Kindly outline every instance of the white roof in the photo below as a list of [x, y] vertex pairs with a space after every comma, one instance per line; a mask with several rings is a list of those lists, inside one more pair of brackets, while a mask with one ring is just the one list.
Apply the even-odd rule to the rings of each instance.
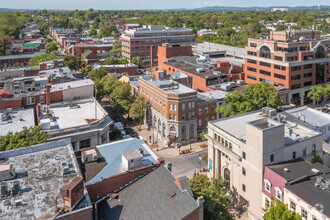
[[330, 115], [326, 113], [310, 108], [306, 106], [288, 110], [286, 112], [305, 122], [306, 122], [314, 126], [321, 127], [325, 126], [326, 125], [330, 125]]
[[63, 83], [55, 84], [51, 86], [51, 92], [55, 91], [59, 91], [72, 88], [77, 88], [85, 86], [94, 85], [94, 82], [90, 79], [84, 79], [82, 80], [77, 80], [69, 82]]
[[13, 133], [21, 131], [25, 127], [29, 128], [30, 127], [35, 125], [34, 116], [34, 111], [31, 107], [31, 109], [19, 110], [21, 109], [16, 110], [12, 110], [12, 112], [8, 114], [10, 115], [10, 119], [6, 121], [2, 122], [0, 120], [0, 136], [6, 135], [9, 132], [13, 132]]

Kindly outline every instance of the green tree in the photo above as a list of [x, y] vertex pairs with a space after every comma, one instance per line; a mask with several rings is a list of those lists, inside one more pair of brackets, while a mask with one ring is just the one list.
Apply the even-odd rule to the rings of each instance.
[[109, 133], [109, 139], [112, 141], [114, 141], [122, 138], [123, 136], [123, 135], [119, 129], [115, 128]]
[[128, 64], [129, 62], [127, 58], [123, 58], [119, 59], [119, 64]]
[[119, 111], [120, 113], [124, 114], [129, 113], [130, 108], [131, 108], [133, 97], [131, 93], [131, 86], [128, 84], [130, 83], [120, 83], [118, 87], [117, 85], [112, 92], [111, 95], [112, 100], [115, 102], [115, 109]]
[[245, 87], [244, 91], [240, 92], [236, 91], [228, 93], [225, 98], [227, 105], [221, 105], [216, 111], [221, 113], [223, 117], [226, 117], [248, 112], [261, 109], [261, 108], [266, 106], [276, 108], [283, 103], [279, 96], [278, 91], [270, 84], [262, 82], [263, 83], [250, 84]]
[[117, 28], [113, 25], [106, 24], [102, 25], [99, 29], [99, 33], [98, 36], [99, 38], [108, 37], [112, 35], [112, 33], [113, 33], [117, 32]]
[[13, 133], [14, 132], [10, 132], [6, 135], [2, 136], [0, 136], [0, 151], [3, 151], [15, 149], [22, 147], [25, 147], [38, 144], [44, 143], [50, 137], [43, 131], [42, 131], [40, 126], [31, 126], [30, 128], [24, 127], [22, 131]]
[[307, 97], [311, 98], [313, 101], [314, 103], [315, 101], [317, 106], [319, 102], [326, 94], [326, 89], [321, 85], [316, 85], [311, 87], [309, 93], [308, 91]]
[[206, 131], [203, 132], [201, 132], [200, 135], [202, 141], [206, 141], [207, 140], [205, 136], [206, 135], [209, 133]]
[[132, 58], [132, 61], [131, 62], [140, 68], [142, 65], [145, 65], [145, 61], [140, 57], [139, 56]]
[[94, 82], [95, 83], [97, 84], [101, 79], [109, 73], [108, 69], [104, 67], [99, 67], [101, 68], [95, 69], [93, 70], [88, 73], [88, 75]]
[[11, 44], [11, 40], [10, 37], [3, 32], [0, 32], [0, 54], [1, 56], [5, 55], [7, 50], [10, 49]]
[[0, 14], [0, 31], [5, 33], [10, 36], [15, 36], [17, 39], [20, 33], [20, 24], [18, 21], [18, 16], [13, 13], [9, 12], [3, 12], [1, 13]]
[[325, 88], [325, 94], [329, 99], [330, 95], [330, 83], [328, 83]]
[[111, 65], [118, 64], [119, 63], [119, 59], [115, 57], [107, 57], [104, 62], [105, 65]]
[[88, 75], [90, 71], [91, 72], [93, 69], [94, 68], [90, 65], [86, 65], [88, 66], [82, 68], [82, 72], [84, 75]]
[[145, 102], [143, 97], [138, 97], [132, 105], [129, 111], [130, 116], [134, 119], [139, 119], [140, 123], [140, 129], [145, 115], [145, 109], [146, 107]]
[[71, 70], [77, 70], [81, 68], [82, 66], [83, 68], [83, 63], [80, 57], [70, 56], [72, 55], [68, 55], [64, 57], [64, 66], [70, 67], [68, 68]]
[[116, 41], [113, 43], [113, 47], [111, 51], [109, 52], [115, 52], [113, 53], [117, 52], [121, 52], [121, 47], [122, 49], [121, 42]]
[[198, 196], [203, 196], [205, 201], [204, 206], [204, 218], [207, 219], [221, 220], [226, 219], [234, 219], [228, 211], [228, 206], [230, 203], [231, 197], [227, 195], [229, 188], [228, 184], [226, 180], [221, 178], [210, 179], [205, 175], [198, 175], [189, 180], [191, 188], [195, 198], [200, 197]]
[[117, 79], [112, 76], [106, 75], [102, 77], [100, 81], [96, 83], [96, 84], [98, 91], [98, 98], [102, 98], [105, 96], [111, 98], [111, 94], [113, 91], [117, 86], [121, 86], [121, 84], [118, 79]]
[[56, 57], [54, 52], [52, 52], [50, 53], [43, 54], [36, 56], [34, 56], [34, 57], [30, 59], [30, 65], [34, 66], [38, 66], [40, 62], [43, 62], [52, 60], [56, 60], [58, 58]]
[[269, 209], [268, 212], [266, 212], [263, 218], [265, 220], [299, 220], [301, 219], [300, 215], [294, 212], [290, 212], [288, 209], [288, 205], [286, 204], [284, 204], [278, 200], [276, 202], [272, 201]]
[[313, 163], [318, 163], [323, 164], [323, 162], [322, 158], [318, 155], [317, 156], [316, 152], [313, 152], [312, 164]]
[[58, 48], [58, 44], [55, 42], [47, 42], [45, 47], [48, 51], [49, 52], [57, 51]]

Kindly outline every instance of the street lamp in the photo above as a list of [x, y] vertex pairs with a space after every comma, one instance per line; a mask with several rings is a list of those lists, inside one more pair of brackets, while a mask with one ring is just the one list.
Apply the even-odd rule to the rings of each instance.
[[202, 172], [202, 159], [201, 154], [199, 154], [200, 166], [200, 172]]

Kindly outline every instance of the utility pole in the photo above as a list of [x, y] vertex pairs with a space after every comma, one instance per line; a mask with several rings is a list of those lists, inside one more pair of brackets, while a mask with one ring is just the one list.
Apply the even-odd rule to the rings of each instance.
[[200, 166], [200, 172], [202, 172], [202, 159], [201, 154], [199, 154]]
[[95, 105], [95, 119], [97, 119], [97, 98], [96, 100], [97, 94], [97, 89], [95, 86], [95, 101], [94, 99]]

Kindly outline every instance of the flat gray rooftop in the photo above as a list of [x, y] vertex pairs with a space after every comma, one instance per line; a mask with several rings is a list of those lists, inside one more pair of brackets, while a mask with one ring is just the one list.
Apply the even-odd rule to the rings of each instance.
[[222, 119], [210, 122], [213, 125], [220, 128], [221, 129], [232, 135], [236, 138], [242, 140], [246, 141], [246, 123], [252, 121], [259, 119], [260, 119], [260, 115], [259, 117], [260, 112], [254, 112], [252, 113], [244, 114], [232, 117]]
[[[261, 115], [261, 111], [252, 112], [243, 114], [231, 117], [220, 119], [209, 123], [221, 129], [230, 134], [239, 140], [245, 142], [246, 140], [246, 123], [250, 123], [260, 128], [260, 129], [264, 129], [275, 126], [277, 126], [281, 123], [272, 119], [271, 126], [267, 122], [266, 124], [260, 123], [256, 123], [263, 119], [267, 119]], [[285, 145], [290, 145], [295, 143], [299, 141], [303, 141], [313, 136], [320, 135], [320, 133], [316, 131], [310, 129], [306, 127], [289, 121], [283, 122], [284, 127], [285, 141]], [[291, 136], [289, 130], [289, 129], [293, 130]]]
[[288, 110], [285, 112], [291, 115], [292, 115], [303, 122], [305, 122], [310, 124], [313, 126], [321, 127], [330, 124], [330, 115], [314, 109], [305, 106], [297, 108]]
[[158, 80], [152, 79], [148, 76], [146, 77], [142, 77], [144, 80], [156, 87], [169, 94], [185, 94], [197, 92], [195, 90], [188, 87], [182, 84], [176, 82], [172, 80]]
[[[95, 101], [85, 100], [78, 103], [78, 107], [70, 108], [68, 103], [51, 104], [50, 109], [57, 121], [51, 123], [51, 129], [62, 129], [76, 127], [90, 124], [91, 122], [95, 121], [95, 119], [99, 120], [105, 117], [106, 112], [97, 105], [96, 109], [95, 107]], [[95, 115], [95, 109], [97, 113]]]
[[76, 88], [86, 86], [94, 85], [94, 82], [90, 79], [85, 79], [81, 80], [77, 80], [69, 82], [63, 83], [55, 84], [51, 86], [51, 92], [65, 90], [65, 89]]
[[200, 94], [208, 97], [212, 99], [221, 99], [225, 98], [225, 97], [228, 93], [228, 92], [217, 90], [213, 91], [203, 92], [200, 92]]
[[[21, 109], [12, 110], [12, 111], [9, 115], [9, 119], [6, 121], [0, 121], [0, 136], [6, 135], [9, 132], [13, 132], [13, 133], [21, 131], [25, 127], [29, 128], [30, 127], [35, 125], [34, 115], [34, 111], [31, 107], [31, 109], [19, 110]], [[0, 115], [2, 115], [4, 111], [1, 111]]]
[[226, 56], [237, 57], [244, 59], [245, 49], [243, 48], [236, 47], [219, 44], [207, 42], [200, 42], [202, 43], [197, 43], [195, 44], [196, 46], [192, 48], [194, 53], [208, 52], [213, 51], [226, 51]]
[[[19, 180], [21, 187], [20, 194], [16, 196], [10, 196], [4, 199], [0, 200], [0, 219], [46, 219], [51, 218], [56, 214], [55, 211], [56, 207], [63, 208], [63, 198], [59, 195], [60, 191], [60, 187], [69, 183], [77, 176], [81, 176], [74, 158], [74, 154], [70, 143], [70, 139], [42, 144], [0, 153], [0, 158], [6, 158], [6, 162], [4, 164], [14, 163], [16, 167], [17, 178], [15, 179], [6, 181], [11, 189], [13, 180]], [[62, 159], [66, 161], [70, 168], [69, 174], [62, 175], [62, 170], [61, 163]], [[19, 200], [23, 201], [21, 205], [15, 206], [14, 203]]]

